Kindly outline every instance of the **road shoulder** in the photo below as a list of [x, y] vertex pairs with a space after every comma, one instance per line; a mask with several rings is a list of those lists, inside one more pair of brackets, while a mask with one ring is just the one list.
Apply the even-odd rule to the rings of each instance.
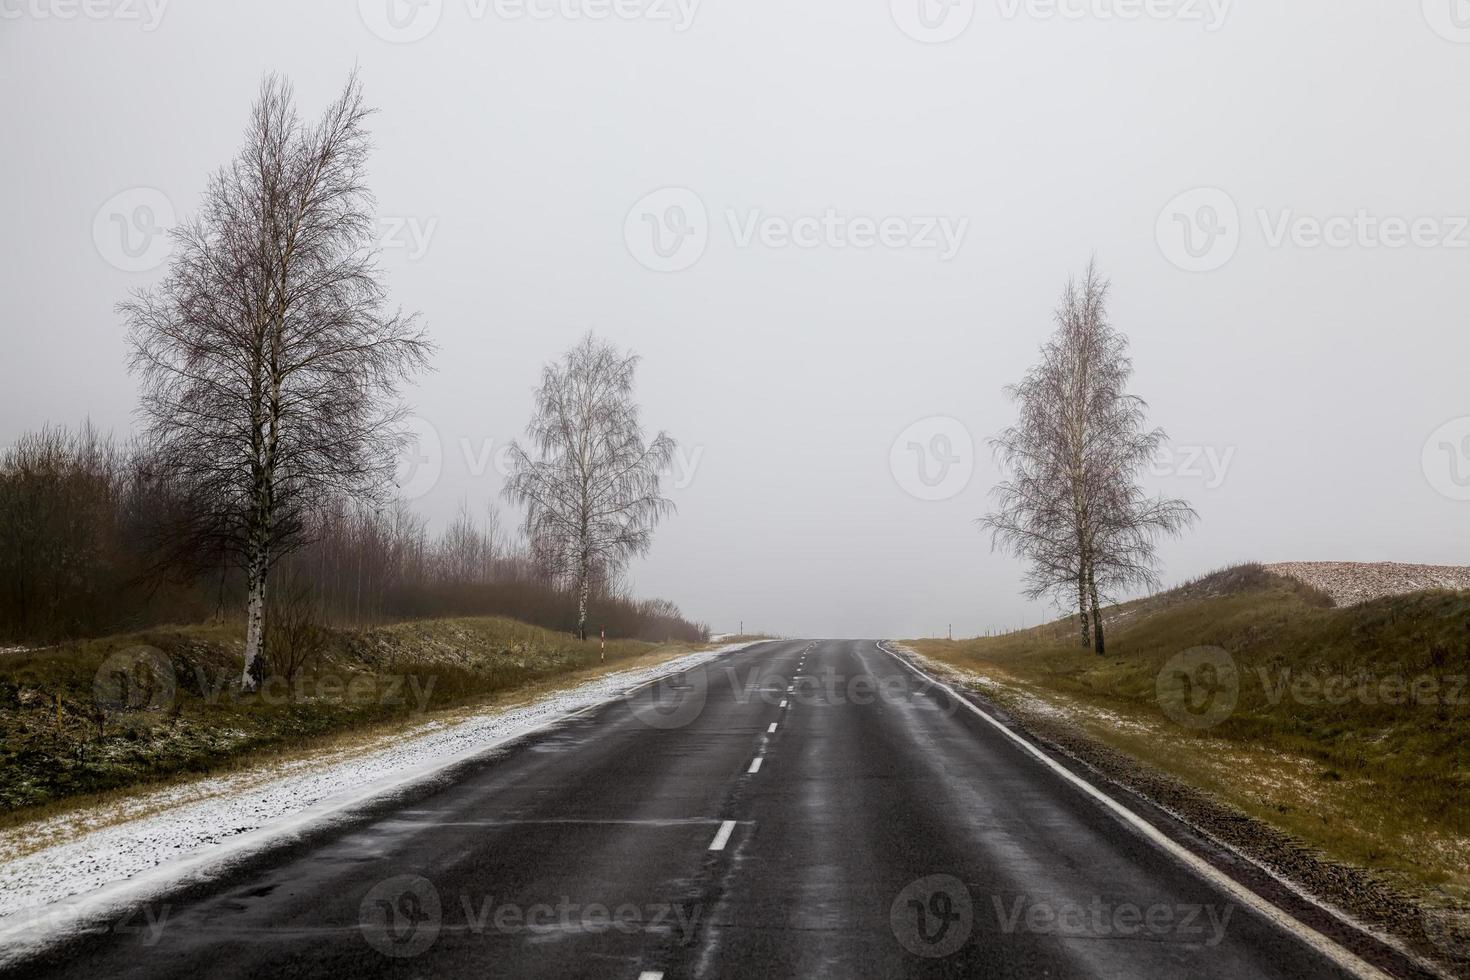
[[980, 676], [929, 658], [902, 644], [889, 642], [885, 647], [924, 672], [954, 687], [1001, 724], [1045, 752], [1072, 773], [1145, 818], [1149, 824], [1201, 856], [1218, 870], [1393, 975], [1470, 976], [1470, 962], [1459, 955], [1466, 952], [1427, 913], [1387, 884], [1356, 868], [1331, 862], [1268, 825], [1096, 738], [1042, 692], [1015, 687], [996, 675]]
[[327, 824], [373, 801], [397, 794], [573, 715], [613, 701], [665, 675], [697, 667], [760, 642], [752, 641], [675, 657], [653, 665], [609, 673], [560, 690], [549, 691], [517, 705], [431, 721], [370, 747], [296, 760], [288, 764], [203, 780], [132, 798], [118, 819], [98, 825], [101, 815], [70, 814], [6, 831], [20, 837], [42, 834], [63, 839], [0, 863], [0, 945], [14, 956], [18, 949], [55, 936], [133, 901], [210, 872], [214, 868], [293, 841], [312, 828]]

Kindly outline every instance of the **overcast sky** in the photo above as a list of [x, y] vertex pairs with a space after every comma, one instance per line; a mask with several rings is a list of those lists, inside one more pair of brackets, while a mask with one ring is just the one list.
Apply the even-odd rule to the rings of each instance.
[[523, 430], [540, 367], [590, 329], [643, 355], [638, 386], [648, 427], [667, 429], [684, 447], [671, 495], [680, 509], [629, 575], [640, 594], [665, 596], [709, 624], [808, 635], [911, 636], [1034, 623], [1053, 610], [1019, 598], [1020, 567], [975, 528], [997, 474], [985, 442], [1011, 417], [1001, 389], [1030, 365], [1062, 286], [1094, 254], [1114, 284], [1113, 319], [1132, 338], [1136, 387], [1176, 449], [1149, 482], [1196, 504], [1201, 525], [1164, 549], [1168, 582], [1246, 559], [1466, 561], [1470, 497], [1470, 227], [1470, 3], [1454, 0], [970, 0], [500, 0], [206, 3], [200, 0], [0, 0], [1, 284], [5, 318], [0, 443], [49, 420], [130, 431], [136, 392], [114, 303], [162, 274], [169, 245], [155, 230], [195, 209], [207, 175], [235, 153], [261, 74], [274, 69], [295, 80], [303, 113], [314, 117], [357, 63], [377, 115], [371, 182], [379, 198], [388, 285], [396, 302], [420, 311], [440, 348], [436, 370], [411, 392], [427, 458], [404, 484], [439, 524], [466, 498], [479, 508], [501, 489], [494, 451]]

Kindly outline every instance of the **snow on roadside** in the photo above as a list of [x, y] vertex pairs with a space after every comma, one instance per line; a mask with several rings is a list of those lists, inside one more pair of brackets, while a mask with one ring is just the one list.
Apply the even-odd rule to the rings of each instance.
[[397, 789], [582, 709], [610, 700], [663, 674], [696, 668], [724, 655], [754, 644], [741, 643], [683, 656], [655, 666], [613, 673], [517, 707], [476, 715], [455, 723], [428, 723], [394, 745], [355, 758], [339, 752], [322, 765], [312, 760], [280, 766], [264, 782], [248, 773], [208, 779], [147, 794], [121, 806], [122, 822], [89, 828], [87, 814], [61, 816], [0, 835], [0, 852], [15, 852], [18, 836], [43, 835], [68, 839], [0, 863], [0, 942], [35, 938], [80, 915], [75, 902], [55, 917], [47, 916], [47, 907], [99, 892], [121, 892], [129, 881], [158, 887], [227, 857], [233, 859], [369, 799]]
[[894, 643], [895, 648], [910, 658], [930, 674], [958, 683], [962, 686], [998, 692], [1005, 692], [1022, 703], [1023, 707], [1038, 714], [1060, 718], [1067, 718], [1066, 712], [1058, 706], [1020, 689], [1017, 685], [1007, 684], [989, 676], [968, 670], [925, 656], [906, 644]]
[[1031, 693], [1027, 686], [1017, 681], [1006, 682], [987, 675], [964, 669], [923, 655], [904, 644], [894, 645], [933, 675], [947, 678], [969, 688], [995, 694], [1004, 693], [1012, 707], [1037, 716], [1077, 723], [1085, 721], [1102, 722], [1117, 731], [1129, 730], [1137, 732], [1149, 731], [1148, 727], [1137, 721], [1122, 716], [1095, 705], [1084, 705], [1069, 697], [1053, 692], [1044, 697]]

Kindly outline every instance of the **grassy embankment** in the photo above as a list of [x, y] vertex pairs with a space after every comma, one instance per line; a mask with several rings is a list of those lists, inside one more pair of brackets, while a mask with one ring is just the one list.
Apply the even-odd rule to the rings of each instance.
[[[1075, 645], [1075, 619], [991, 639], [912, 641], [914, 650], [958, 669], [995, 702], [1065, 717], [1099, 740], [1285, 832], [1328, 858], [1366, 868], [1421, 898], [1462, 903], [1470, 899], [1470, 661], [1470, 593], [1427, 592], [1334, 609], [1323, 595], [1253, 565], [1210, 576], [1170, 593], [1120, 606], [1110, 617], [1109, 654], [1101, 658]], [[1182, 691], [1167, 685], [1160, 694], [1159, 674], [1176, 654], [1202, 645], [1223, 648], [1236, 664], [1239, 694], [1233, 712], [1210, 728], [1176, 722]]]
[[290, 683], [279, 677], [257, 694], [239, 694], [243, 631], [238, 624], [162, 628], [24, 653], [0, 653], [0, 827], [124, 798], [138, 791], [322, 752], [365, 747], [427, 722], [449, 721], [469, 711], [520, 702], [612, 671], [650, 665], [703, 646], [609, 640], [604, 664], [596, 643], [499, 617], [403, 623], [359, 632], [329, 631], [323, 648]]

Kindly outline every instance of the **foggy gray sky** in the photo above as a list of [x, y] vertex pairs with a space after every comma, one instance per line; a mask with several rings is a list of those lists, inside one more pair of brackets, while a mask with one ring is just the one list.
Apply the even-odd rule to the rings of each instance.
[[[669, 597], [717, 629], [756, 628], [805, 635], [909, 636], [1033, 623], [1053, 610], [1019, 598], [1020, 567], [976, 530], [997, 474], [984, 442], [1011, 418], [1001, 390], [1031, 363], [1062, 285], [1094, 254], [1114, 282], [1113, 319], [1133, 340], [1136, 386], [1178, 452], [1150, 483], [1194, 502], [1202, 523], [1164, 551], [1169, 582], [1243, 559], [1465, 561], [1470, 468], [1470, 344], [1464, 298], [1470, 261], [1470, 5], [1458, 0], [981, 0], [608, 0], [585, 7], [554, 0], [487, 0], [205, 3], [200, 0], [0, 0], [0, 130], [4, 135], [0, 285], [5, 317], [0, 443], [48, 420], [130, 430], [135, 396], [115, 302], [161, 275], [159, 243], [144, 230], [194, 210], [207, 175], [235, 152], [262, 72], [277, 69], [295, 81], [303, 114], [313, 117], [358, 63], [376, 117], [372, 179], [384, 221], [384, 264], [394, 300], [420, 312], [442, 350], [410, 400], [442, 444], [442, 473], [416, 504], [441, 524], [465, 496], [476, 506], [498, 495], [502, 477], [472, 461], [521, 434], [540, 367], [589, 328], [643, 354], [639, 388], [647, 426], [671, 431], [695, 466], [671, 494], [680, 509], [630, 576], [640, 594]], [[908, 442], [956, 459], [920, 459]]]

